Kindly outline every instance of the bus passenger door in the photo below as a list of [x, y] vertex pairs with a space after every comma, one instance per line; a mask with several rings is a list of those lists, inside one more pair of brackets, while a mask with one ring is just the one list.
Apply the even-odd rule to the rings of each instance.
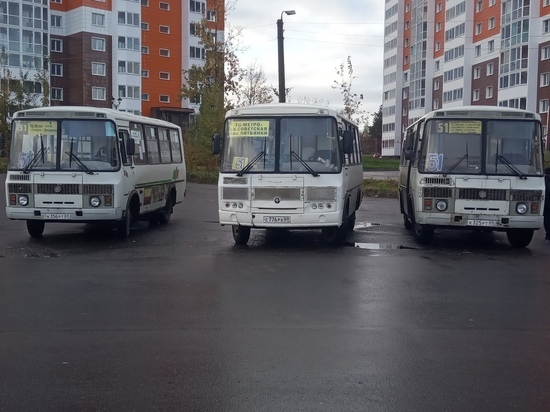
[[128, 176], [128, 174], [134, 174], [134, 169], [132, 160], [133, 156], [129, 155], [127, 150], [130, 138], [128, 130], [119, 130], [119, 144], [122, 162], [122, 168], [125, 176]]

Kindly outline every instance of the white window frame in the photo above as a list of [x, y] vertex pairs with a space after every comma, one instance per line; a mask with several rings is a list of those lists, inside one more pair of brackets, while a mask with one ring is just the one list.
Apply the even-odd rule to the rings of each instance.
[[[63, 101], [63, 88], [53, 87], [52, 86], [50, 96], [51, 100], [58, 101]], [[57, 94], [60, 96], [53, 96]]]
[[478, 65], [477, 67], [474, 67], [473, 73], [474, 71], [473, 78], [475, 79], [479, 79], [481, 76], [481, 69]]
[[549, 85], [550, 83], [550, 72], [545, 72], [540, 74], [540, 87], [544, 87]]
[[169, 11], [170, 9], [170, 4], [166, 2], [161, 2], [163, 1], [159, 2], [159, 9], [162, 10]]
[[105, 27], [105, 14], [97, 13], [91, 13], [91, 24], [92, 26], [101, 27]]
[[489, 76], [494, 74], [494, 63], [488, 63], [486, 67], [486, 76]]
[[59, 63], [51, 63], [51, 67], [50, 72], [51, 76], [60, 77], [64, 76], [63, 75], [63, 64]]
[[159, 32], [162, 34], [170, 34], [170, 26], [163, 25], [159, 25]]
[[92, 100], [97, 101], [106, 101], [106, 88], [102, 87], [100, 87], [92, 86]]
[[91, 66], [92, 75], [97, 76], [106, 76], [106, 64], [101, 62], [93, 62], [92, 61]]
[[61, 15], [51, 14], [50, 24], [51, 28], [61, 28], [62, 26], [62, 17]]
[[[105, 38], [97, 37], [92, 37], [91, 40], [91, 49], [95, 51], [100, 51], [105, 52], [106, 50], [106, 42]], [[99, 45], [97, 44], [102, 44], [103, 48], [94, 48], [94, 45]]]
[[170, 51], [169, 49], [161, 48], [159, 50], [159, 56], [164, 57], [170, 57]]
[[492, 98], [493, 96], [493, 86], [487, 86], [486, 89], [486, 99]]
[[162, 80], [170, 80], [170, 74], [169, 72], [165, 72], [161, 71], [160, 73], [159, 71], [159, 79]]
[[170, 103], [170, 96], [168, 95], [159, 95], [159, 102], [164, 103]]
[[548, 112], [549, 104], [549, 100], [547, 99], [541, 99], [539, 102], [539, 113], [544, 113]]
[[[51, 41], [51, 51], [54, 52], [63, 52], [63, 41], [62, 39], [52, 38]], [[55, 46], [54, 48], [54, 44], [59, 45], [59, 49], [58, 50]]]
[[475, 101], [479, 101], [480, 99], [480, 90], [478, 89], [474, 89], [473, 92], [473, 99], [474, 103]]
[[474, 51], [475, 49], [475, 57], [477, 57], [481, 56], [481, 45], [476, 45]]
[[495, 28], [496, 21], [495, 17], [491, 17], [490, 19], [489, 17], [488, 24], [488, 29], [491, 30]]

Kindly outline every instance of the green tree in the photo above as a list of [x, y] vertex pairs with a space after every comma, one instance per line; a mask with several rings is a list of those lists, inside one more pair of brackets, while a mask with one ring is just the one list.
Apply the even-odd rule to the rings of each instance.
[[336, 71], [337, 76], [339, 77], [338, 80], [334, 80], [333, 89], [338, 89], [343, 97], [344, 107], [342, 111], [343, 115], [359, 124], [366, 123], [365, 111], [360, 107], [362, 106], [363, 94], [355, 93], [352, 89], [353, 78], [355, 79], [351, 57], [349, 55], [346, 60], [340, 64]]
[[372, 137], [380, 138], [381, 140], [382, 136], [382, 106], [381, 104], [378, 111], [372, 114], [373, 117], [372, 124], [368, 129], [369, 133]]

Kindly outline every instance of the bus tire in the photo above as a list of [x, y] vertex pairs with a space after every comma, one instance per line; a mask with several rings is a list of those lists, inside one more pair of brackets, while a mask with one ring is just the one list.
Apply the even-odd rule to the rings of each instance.
[[412, 227], [415, 239], [419, 244], [426, 245], [431, 243], [433, 236], [434, 232], [434, 228], [429, 225], [422, 225], [414, 223]]
[[249, 227], [238, 225], [233, 225], [232, 228], [232, 232], [235, 243], [239, 245], [245, 245], [247, 244], [250, 237], [251, 228]]
[[512, 247], [517, 248], [522, 248], [527, 247], [530, 243], [533, 237], [534, 231], [533, 229], [507, 229], [506, 233], [508, 240]]
[[130, 229], [132, 222], [132, 214], [130, 204], [128, 204], [123, 219], [117, 222], [117, 233], [120, 239], [127, 239], [130, 233]]
[[355, 226], [356, 220], [356, 212], [355, 212], [348, 218], [347, 227], [347, 231], [353, 231]]
[[410, 230], [412, 228], [412, 224], [410, 219], [406, 212], [403, 212], [403, 220], [404, 226], [406, 230]]
[[43, 234], [45, 226], [45, 222], [42, 220], [27, 220], [26, 222], [27, 228], [29, 235], [33, 238], [40, 238]]
[[345, 207], [342, 218], [342, 224], [338, 227], [334, 226], [322, 228], [322, 234], [324, 239], [327, 244], [334, 246], [339, 246], [343, 244], [345, 240], [348, 229], [348, 224], [349, 220], [348, 213], [348, 209], [349, 205], [346, 205], [346, 209]]
[[158, 222], [161, 224], [165, 225], [169, 223], [171, 216], [173, 212], [173, 204], [172, 197], [169, 195], [166, 201], [166, 203], [163, 209], [159, 212], [158, 213]]

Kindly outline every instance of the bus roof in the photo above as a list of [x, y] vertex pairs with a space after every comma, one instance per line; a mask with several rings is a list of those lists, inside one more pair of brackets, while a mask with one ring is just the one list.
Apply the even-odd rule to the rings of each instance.
[[540, 117], [537, 113], [522, 109], [497, 106], [491, 106], [473, 105], [471, 106], [467, 106], [447, 108], [437, 109], [425, 115], [428, 117], [451, 116], [474, 117], [505, 117], [503, 118], [512, 117], [517, 117], [530, 118], [540, 120]]
[[226, 111], [226, 117], [243, 116], [264, 116], [268, 115], [275, 116], [289, 116], [293, 115], [297, 116], [310, 115], [317, 115], [337, 117], [350, 123], [355, 124], [354, 122], [333, 109], [314, 105], [291, 103], [266, 103], [240, 107]]
[[136, 121], [158, 126], [180, 127], [173, 123], [163, 120], [108, 108], [102, 108], [83, 106], [52, 106], [50, 107], [43, 107], [26, 109], [15, 112], [13, 118], [29, 117], [36, 118], [57, 118], [61, 117], [72, 118], [108, 118], [125, 121]]

